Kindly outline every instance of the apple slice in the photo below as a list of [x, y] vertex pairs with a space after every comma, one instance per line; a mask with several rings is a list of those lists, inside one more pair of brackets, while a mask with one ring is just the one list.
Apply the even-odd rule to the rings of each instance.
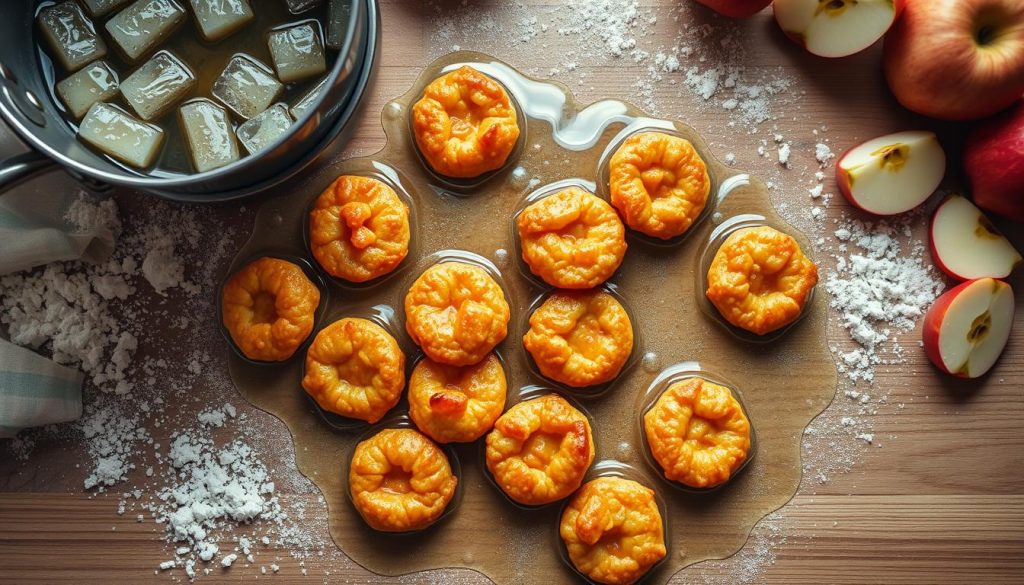
[[1014, 299], [1011, 287], [1004, 282], [990, 278], [983, 278], [962, 283], [939, 297], [925, 316], [923, 331], [923, 343], [926, 353], [935, 366], [946, 373], [965, 378], [976, 378], [985, 374], [999, 358], [1009, 338], [1014, 316]]
[[932, 218], [930, 230], [930, 245], [934, 261], [941, 270], [953, 278], [960, 280], [969, 280], [987, 277], [996, 278], [1006, 278], [1022, 260], [1022, 256], [975, 205], [962, 196], [955, 195], [947, 198], [936, 210]]
[[832, 58], [848, 56], [866, 49], [880, 39], [892, 26], [905, 0], [774, 0], [774, 13], [777, 23], [787, 36], [813, 54]]
[[696, 0], [696, 2], [704, 5], [724, 16], [732, 18], [747, 18], [759, 12], [773, 2], [771, 0]]
[[927, 131], [908, 131], [888, 135], [873, 139], [851, 149], [842, 155], [836, 165], [837, 182], [841, 192], [852, 204], [868, 212], [880, 215], [891, 215], [909, 211], [924, 202], [938, 187], [944, 177], [946, 166], [946, 155], [935, 134]]

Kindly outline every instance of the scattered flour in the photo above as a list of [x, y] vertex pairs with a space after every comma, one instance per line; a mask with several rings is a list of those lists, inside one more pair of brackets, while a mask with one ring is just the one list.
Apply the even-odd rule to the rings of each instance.
[[836, 268], [825, 281], [825, 290], [830, 294], [830, 306], [838, 312], [841, 323], [858, 347], [850, 351], [834, 349], [839, 359], [839, 369], [853, 381], [873, 382], [876, 364], [900, 363], [902, 351], [897, 339], [898, 334], [911, 331], [944, 287], [944, 283], [925, 259], [926, 247], [922, 242], [910, 242], [906, 251], [899, 240], [911, 238], [909, 218], [894, 226], [884, 222], [868, 224], [853, 220], [841, 224], [834, 234], [839, 243], [835, 254]]
[[[74, 225], [108, 230], [116, 243], [109, 259], [101, 263], [63, 262], [0, 278], [0, 321], [8, 330], [12, 340], [84, 371], [89, 377], [80, 421], [25, 431], [7, 444], [17, 460], [30, 460], [35, 448], [81, 449], [83, 460], [81, 478], [84, 489], [117, 498], [117, 514], [155, 522], [164, 529], [174, 559], [159, 563], [155, 571], [182, 572], [190, 580], [211, 573], [206, 563], [216, 560], [225, 541], [243, 542], [237, 533], [246, 529], [244, 558], [251, 564], [258, 552], [251, 542], [286, 548], [292, 556], [323, 555], [330, 543], [304, 527], [299, 518], [306, 514], [303, 503], [282, 505], [259, 452], [276, 453], [284, 449], [264, 433], [249, 431], [248, 416], [227, 401], [219, 407], [186, 408], [190, 402], [204, 406], [219, 396], [232, 398], [236, 392], [222, 367], [207, 367], [212, 358], [203, 343], [217, 338], [213, 302], [217, 279], [237, 243], [234, 231], [204, 231], [202, 226], [219, 223], [200, 214], [213, 212], [149, 203], [122, 224], [114, 199], [97, 200], [83, 194], [67, 213]], [[315, 493], [315, 489], [289, 465], [277, 478], [296, 493]], [[165, 435], [161, 427], [175, 429], [167, 446], [153, 439]], [[166, 395], [174, 393], [176, 409], [166, 409]], [[173, 302], [189, 308], [186, 312], [167, 308]], [[155, 326], [162, 332], [158, 339], [148, 334]], [[279, 438], [291, 446], [286, 432]], [[137, 481], [129, 490], [119, 487]]]

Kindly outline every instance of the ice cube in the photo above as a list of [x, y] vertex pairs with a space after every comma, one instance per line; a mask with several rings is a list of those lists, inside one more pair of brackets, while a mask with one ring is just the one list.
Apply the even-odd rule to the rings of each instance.
[[292, 124], [292, 120], [288, 112], [287, 107], [282, 104], [275, 104], [264, 112], [239, 126], [237, 133], [239, 140], [250, 154], [255, 154], [288, 132]]
[[345, 41], [348, 32], [351, 15], [351, 6], [352, 4], [350, 0], [330, 0], [328, 7], [326, 42], [327, 46], [337, 49], [341, 49]]
[[212, 42], [225, 38], [246, 24], [255, 17], [248, 0], [190, 0], [193, 11], [194, 18], [200, 31], [205, 39]]
[[296, 102], [290, 109], [291, 115], [297, 120], [301, 118], [312, 106], [326, 86], [328, 78], [325, 78], [319, 82]]
[[129, 0], [83, 0], [83, 2], [92, 16], [97, 17], [102, 16], [126, 3]]
[[185, 64], [169, 51], [160, 51], [123, 81], [120, 88], [125, 99], [140, 117], [148, 121], [159, 117], [189, 93], [195, 84], [195, 76]]
[[235, 55], [213, 85], [211, 94], [244, 119], [250, 119], [267, 109], [277, 99], [284, 87], [273, 75], [272, 71], [261, 62], [245, 55]]
[[229, 115], [222, 107], [207, 99], [201, 98], [186, 103], [179, 110], [179, 119], [186, 138], [192, 162], [198, 172], [203, 172], [224, 166], [239, 159], [239, 149]]
[[148, 53], [170, 35], [186, 18], [186, 10], [175, 0], [138, 0], [114, 16], [105, 24], [113, 42], [131, 61], [135, 61]]
[[70, 0], [44, 9], [39, 14], [40, 31], [49, 44], [52, 51], [64, 68], [71, 72], [79, 69], [91, 61], [102, 58], [107, 54], [107, 47], [102, 38], [98, 36], [92, 23], [74, 1]]
[[287, 83], [322, 74], [327, 70], [323, 47], [318, 26], [314, 26], [315, 20], [288, 26], [271, 32], [268, 42], [275, 68], [279, 79], [283, 82]]
[[287, 0], [288, 9], [292, 14], [297, 14], [308, 10], [320, 2], [320, 0]]
[[117, 74], [103, 61], [96, 61], [58, 83], [56, 89], [58, 95], [75, 119], [81, 119], [93, 104], [99, 101], [107, 101], [117, 95], [119, 84]]
[[90, 109], [79, 127], [78, 134], [80, 138], [108, 155], [136, 168], [144, 168], [150, 166], [158, 153], [164, 137], [164, 131], [157, 126], [138, 120], [125, 111], [115, 106], [97, 101]]

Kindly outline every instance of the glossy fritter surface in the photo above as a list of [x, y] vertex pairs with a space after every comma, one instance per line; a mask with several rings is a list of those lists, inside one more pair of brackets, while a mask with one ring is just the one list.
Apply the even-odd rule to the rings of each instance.
[[573, 387], [587, 387], [610, 381], [618, 375], [632, 352], [634, 337], [630, 319], [625, 309], [614, 296], [604, 291], [560, 291], [552, 293], [529, 318], [530, 328], [522, 340], [543, 375], [551, 379]]
[[710, 179], [704, 162], [688, 140], [672, 135], [656, 132], [641, 132], [628, 137], [614, 154], [610, 162], [610, 199], [630, 228], [659, 239], [670, 239], [686, 232], [704, 209], [710, 189]]
[[666, 478], [694, 488], [708, 488], [726, 483], [746, 460], [750, 446], [750, 423], [741, 406], [728, 388], [696, 377], [671, 384], [643, 417], [644, 430], [651, 453], [662, 469]]
[[618, 269], [626, 252], [625, 229], [615, 210], [605, 201], [579, 187], [570, 187], [546, 197], [526, 207], [517, 219], [523, 259], [533, 273], [552, 286], [565, 289], [587, 289], [600, 285]]
[[343, 416], [373, 423], [382, 418], [398, 402], [405, 384], [405, 357], [394, 338], [382, 327], [366, 319], [344, 318], [333, 323], [319, 332], [307, 352], [302, 386], [324, 410]]
[[259, 361], [282, 361], [290, 358], [313, 330], [315, 313], [320, 301], [320, 292], [298, 265], [278, 258], [264, 257], [250, 263], [231, 276], [222, 289], [222, 322], [238, 349], [248, 358]]
[[495, 354], [491, 353], [477, 364], [466, 366], [451, 366], [437, 363], [425, 357], [413, 369], [409, 382], [409, 400], [410, 416], [420, 430], [439, 443], [474, 441], [489, 431], [504, 409], [506, 398], [506, 376], [501, 362]]
[[478, 363], [506, 337], [510, 311], [501, 288], [491, 276], [480, 267], [461, 262], [442, 262], [427, 269], [412, 285], [405, 298], [406, 327], [409, 334], [429, 358], [443, 364], [460, 366]]
[[600, 477], [585, 484], [573, 497], [563, 512], [560, 523], [560, 534], [572, 563], [582, 573], [595, 582], [613, 585], [623, 585], [635, 583], [655, 564], [667, 555], [664, 537], [663, 521], [655, 497], [654, 491], [634, 481], [617, 477]]
[[427, 437], [412, 429], [385, 429], [358, 444], [352, 457], [349, 473], [349, 491], [354, 506], [369, 526], [376, 530], [388, 532], [405, 532], [426, 528], [441, 516], [455, 494], [458, 480], [453, 473], [446, 454]]
[[515, 147], [520, 131], [515, 110], [506, 91], [500, 84], [472, 67], [464, 66], [432, 81], [424, 90], [423, 97], [412, 107], [412, 122], [414, 137], [421, 153], [433, 170], [444, 176], [458, 178], [471, 178], [502, 167]]
[[764, 335], [787, 325], [799, 317], [811, 291], [818, 281], [817, 266], [805, 255], [794, 238], [767, 226], [740, 229], [730, 235], [717, 251], [709, 268], [707, 297], [729, 323], [758, 335]]
[[569, 496], [580, 484], [594, 458], [595, 450], [589, 422], [585, 415], [559, 396], [552, 394], [516, 404], [500, 417], [486, 439], [486, 463], [496, 483], [509, 498], [524, 505], [543, 505]]
[[377, 278], [394, 270], [408, 254], [410, 237], [409, 209], [391, 187], [379, 180], [370, 177], [346, 175], [338, 178], [317, 198], [310, 213], [309, 235], [312, 254], [325, 271], [333, 276], [357, 283]]

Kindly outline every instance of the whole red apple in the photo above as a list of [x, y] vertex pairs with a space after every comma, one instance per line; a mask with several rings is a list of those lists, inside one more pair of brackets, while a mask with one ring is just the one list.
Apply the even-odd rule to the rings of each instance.
[[885, 37], [884, 67], [889, 86], [901, 104], [911, 110], [931, 117], [953, 120], [969, 120], [989, 116], [1009, 106], [1024, 94], [1024, 0], [907, 0], [902, 16]]
[[697, 2], [706, 6], [725, 16], [732, 18], [744, 18], [752, 16], [771, 4], [773, 0], [696, 0]]
[[965, 146], [964, 167], [971, 185], [974, 202], [978, 207], [1006, 217], [1017, 222], [1024, 223], [1024, 102], [1020, 102], [1013, 108], [976, 126], [969, 135]]

